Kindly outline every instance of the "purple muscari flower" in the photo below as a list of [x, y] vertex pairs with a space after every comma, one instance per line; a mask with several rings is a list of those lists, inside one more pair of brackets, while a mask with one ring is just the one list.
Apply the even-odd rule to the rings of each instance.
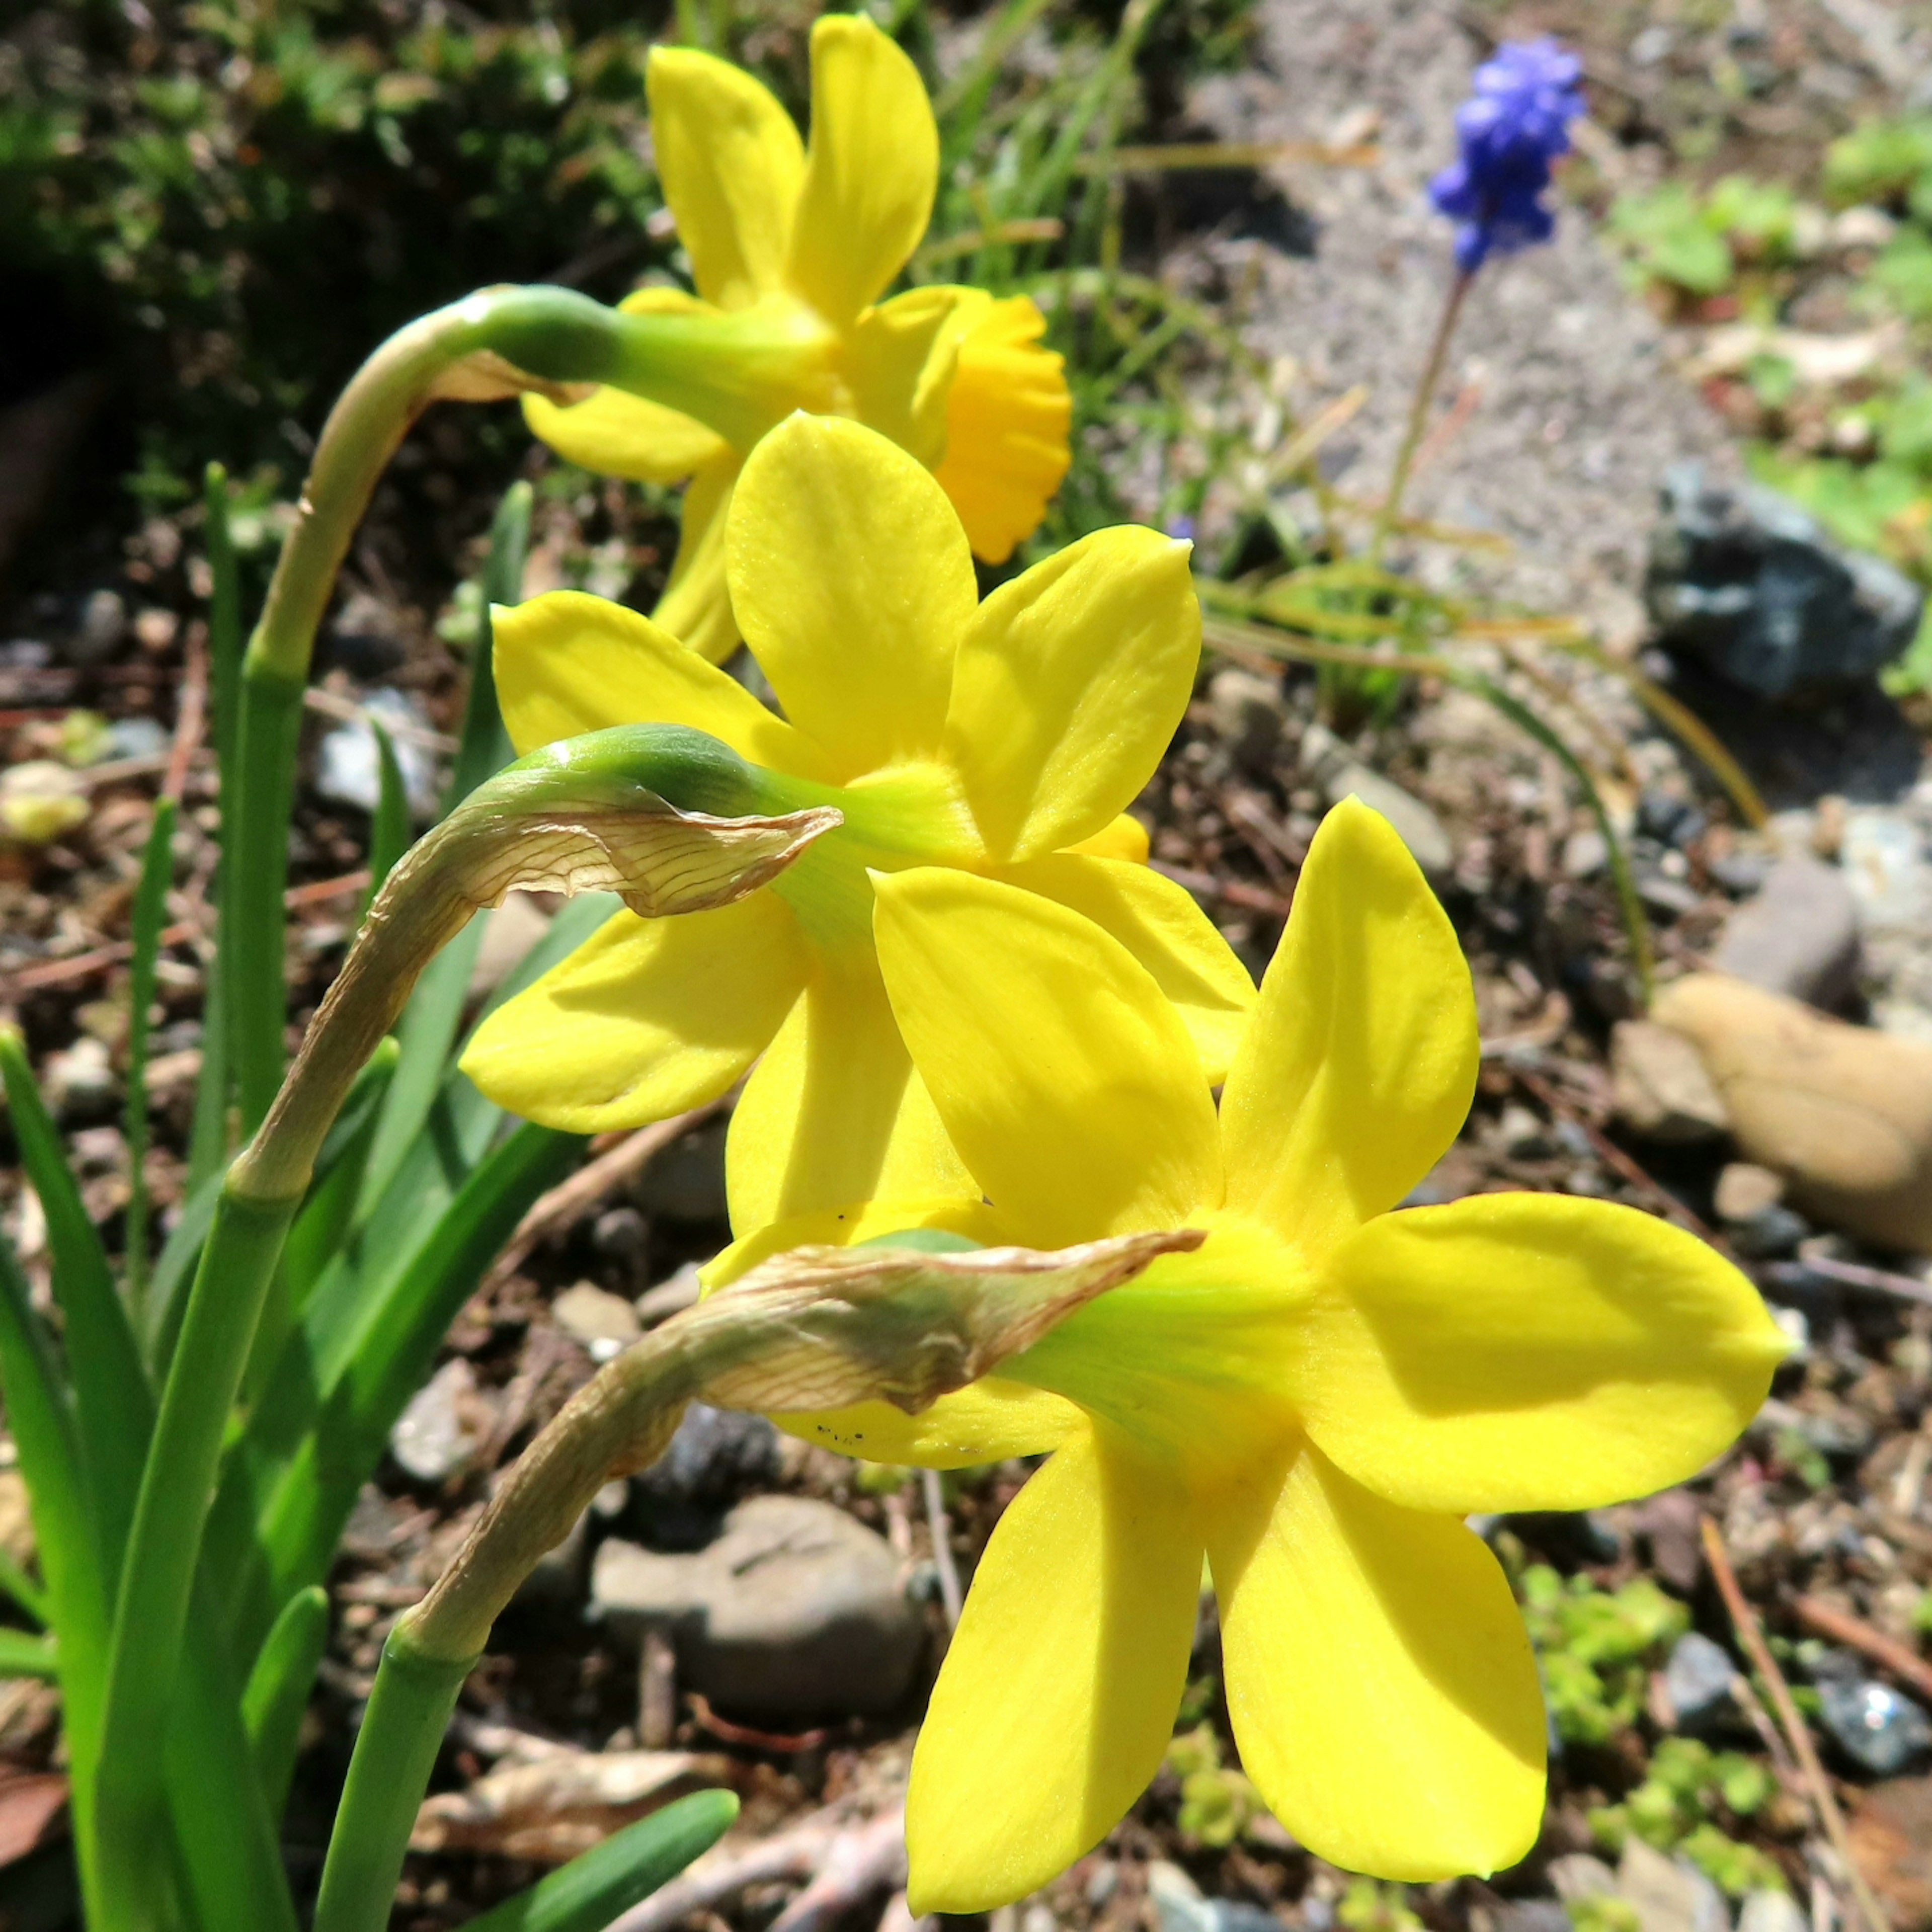
[[1436, 209], [1457, 220], [1455, 250], [1459, 266], [1467, 274], [1477, 270], [1492, 253], [1507, 254], [1548, 240], [1554, 232], [1554, 214], [1541, 199], [1550, 179], [1550, 163], [1570, 148], [1569, 123], [1585, 112], [1580, 60], [1552, 38], [1504, 44], [1475, 72], [1474, 94], [1456, 115], [1460, 158], [1431, 182], [1429, 193]]

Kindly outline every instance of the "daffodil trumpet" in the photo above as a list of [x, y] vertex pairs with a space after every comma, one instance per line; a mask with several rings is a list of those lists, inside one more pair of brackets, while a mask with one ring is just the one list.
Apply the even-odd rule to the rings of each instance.
[[332, 1833], [315, 1918], [315, 1932], [378, 1932], [388, 1922], [411, 1828], [458, 1692], [478, 1659], [496, 1618], [544, 1553], [562, 1541], [603, 1484], [645, 1468], [664, 1450], [691, 1400], [751, 1410], [876, 1401], [915, 1415], [944, 1394], [965, 1388], [1038, 1342], [1058, 1322], [1143, 1270], [1157, 1257], [1198, 1247], [1199, 1234], [1180, 1229], [1104, 1240], [1051, 1253], [1015, 1249], [943, 1252], [918, 1236], [860, 1251], [819, 1247], [772, 1258], [722, 1293], [670, 1320], [605, 1366], [548, 1426], [524, 1455], [428, 1597], [399, 1619], [387, 1640]]
[[914, 1197], [956, 1189], [965, 1178], [907, 1055], [878, 974], [872, 912], [874, 877], [940, 866], [994, 878], [1113, 933], [1166, 989], [1212, 1072], [1222, 1067], [1256, 995], [1248, 972], [1186, 890], [1146, 866], [1146, 834], [1126, 811], [1153, 775], [1192, 694], [1201, 628], [1186, 545], [1140, 526], [1098, 531], [980, 598], [967, 530], [938, 479], [889, 439], [846, 418], [798, 415], [763, 439], [742, 468], [727, 519], [726, 572], [735, 617], [783, 715], [638, 613], [578, 592], [553, 592], [495, 616], [496, 665], [502, 718], [518, 748], [636, 719], [682, 724], [716, 739], [762, 772], [760, 810], [830, 806], [843, 822], [765, 890], [716, 912], [664, 920], [616, 914], [589, 942], [482, 1023], [463, 1060], [468, 1076], [500, 1106], [550, 1126], [584, 1133], [637, 1126], [713, 1099], [749, 1073], [727, 1146], [730, 1213], [736, 1231], [874, 1193]]
[[[648, 285], [625, 300], [626, 310], [794, 329], [824, 348], [818, 388], [797, 406], [856, 418], [891, 438], [937, 476], [982, 560], [1001, 563], [1040, 524], [1069, 466], [1072, 403], [1059, 355], [1041, 346], [1046, 320], [1032, 301], [955, 285], [925, 285], [886, 296], [927, 230], [938, 187], [940, 149], [937, 123], [916, 68], [907, 55], [863, 14], [826, 14], [812, 28], [811, 134], [806, 143], [782, 106], [750, 74], [691, 48], [654, 47], [647, 74], [652, 135], [664, 199], [688, 259], [696, 292]], [[613, 385], [580, 400], [532, 392], [524, 403], [531, 428], [562, 455], [595, 471], [662, 484], [688, 482], [680, 550], [656, 620], [714, 663], [723, 662], [740, 639], [724, 580], [723, 530], [735, 481], [754, 440], [681, 404], [666, 408]]]
[[1747, 1279], [1704, 1243], [1634, 1209], [1560, 1196], [1509, 1193], [1401, 1209], [1462, 1126], [1479, 1065], [1473, 986], [1454, 930], [1388, 823], [1348, 800], [1323, 822], [1300, 878], [1286, 932], [1216, 1100], [1194, 1042], [1151, 976], [1106, 934], [999, 880], [928, 868], [875, 881], [878, 956], [892, 1012], [969, 1180], [950, 1196], [856, 1202], [765, 1229], [713, 1264], [718, 1283], [775, 1251], [928, 1227], [984, 1241], [1045, 1246], [1187, 1226], [1206, 1238], [1067, 1318], [995, 1375], [910, 1418], [880, 1402], [776, 1419], [848, 1454], [939, 1467], [1046, 1454], [982, 1557], [915, 1748], [908, 1801], [909, 1900], [914, 1912], [984, 1911], [1031, 1893], [1101, 1840], [1142, 1792], [1166, 1751], [1186, 1672], [1204, 1556], [1220, 1602], [1227, 1703], [1245, 1769], [1272, 1810], [1310, 1851], [1344, 1868], [1412, 1882], [1496, 1870], [1526, 1854], [1542, 1816], [1546, 1729], [1534, 1660], [1501, 1567], [1462, 1519], [1470, 1512], [1588, 1508], [1683, 1482], [1724, 1450], [1754, 1415], [1788, 1346]]
[[[262, 1126], [230, 1166], [191, 1288], [142, 1478], [110, 1638], [95, 1822], [104, 1858], [116, 1869], [146, 1870], [166, 1822], [159, 1755], [133, 1746], [163, 1732], [174, 1700], [184, 1626], [224, 1436], [288, 1228], [308, 1188], [322, 1144], [361, 1067], [400, 1012], [420, 972], [476, 911], [522, 885], [564, 892], [613, 890], [646, 916], [688, 915], [720, 908], [766, 884], [840, 820], [836, 809], [808, 802], [773, 816], [733, 810], [757, 790], [753, 773], [724, 748], [689, 731], [641, 728], [608, 730], [538, 751], [478, 788], [396, 866], [383, 886]], [[700, 800], [692, 810], [667, 802], [665, 789]]]

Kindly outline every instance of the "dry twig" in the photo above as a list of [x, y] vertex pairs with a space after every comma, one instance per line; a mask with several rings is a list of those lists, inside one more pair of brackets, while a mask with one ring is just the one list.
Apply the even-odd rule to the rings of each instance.
[[1744, 1597], [1715, 1522], [1706, 1516], [1700, 1526], [1705, 1551], [1739, 1641], [1764, 1681], [1804, 1779], [1819, 1821], [1843, 1868], [1847, 1884], [1870, 1932], [1891, 1932], [1888, 1920], [1857, 1864], [1842, 1814], [1808, 1730], [1797, 1709], [1788, 1685], [1768, 1648], [1756, 1617]]
[[1912, 1686], [1922, 1696], [1932, 1697], [1932, 1666], [1907, 1646], [1846, 1611], [1819, 1598], [1807, 1594], [1797, 1598], [1793, 1606], [1800, 1620], [1821, 1636], [1858, 1650]]

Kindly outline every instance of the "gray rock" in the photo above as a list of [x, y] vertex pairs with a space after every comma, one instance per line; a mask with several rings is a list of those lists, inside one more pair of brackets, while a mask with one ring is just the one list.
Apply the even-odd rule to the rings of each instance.
[[1571, 1932], [1571, 1922], [1567, 1907], [1558, 1900], [1532, 1899], [1507, 1901], [1496, 1911], [1495, 1921], [1498, 1932]]
[[1671, 1651], [1664, 1674], [1665, 1688], [1680, 1728], [1688, 1730], [1701, 1730], [1735, 1710], [1730, 1689], [1737, 1669], [1728, 1652], [1712, 1640], [1693, 1630], [1679, 1639]]
[[444, 1364], [410, 1402], [391, 1431], [390, 1448], [396, 1462], [412, 1478], [426, 1484], [442, 1485], [466, 1469], [481, 1445], [486, 1415], [470, 1362], [456, 1356]]
[[1737, 1923], [1737, 1932], [1810, 1932], [1811, 1921], [1793, 1898], [1786, 1892], [1765, 1889], [1748, 1893], [1742, 1904]]
[[1588, 1853], [1568, 1853], [1551, 1859], [1546, 1870], [1549, 1880], [1560, 1900], [1568, 1902], [1588, 1897], [1612, 1895], [1616, 1889], [1616, 1874], [1601, 1860]]
[[109, 756], [116, 760], [157, 757], [169, 749], [172, 741], [170, 735], [157, 719], [145, 716], [134, 716], [115, 721], [109, 730]]
[[62, 1125], [99, 1118], [115, 1109], [119, 1090], [107, 1046], [92, 1035], [82, 1034], [67, 1048], [50, 1053], [43, 1065], [42, 1075], [46, 1105]]
[[776, 1717], [884, 1713], [896, 1706], [908, 1692], [925, 1646], [923, 1623], [902, 1588], [899, 1560], [884, 1539], [830, 1504], [808, 1498], [776, 1495], [752, 1497], [731, 1511], [716, 1542], [694, 1554], [665, 1555], [614, 1538], [598, 1549], [591, 1577], [592, 1612], [640, 1636], [647, 1626], [669, 1630], [676, 1647], [680, 1681], [730, 1711]]
[[1879, 557], [1841, 548], [1796, 503], [1760, 485], [1709, 486], [1700, 465], [1689, 464], [1671, 470], [1662, 488], [1663, 520], [1652, 538], [1644, 597], [1664, 646], [1700, 662], [1732, 682], [1770, 699], [1862, 684], [1905, 651], [1916, 633], [1924, 598], [1911, 580]]
[[1604, 871], [1609, 862], [1609, 844], [1599, 830], [1586, 828], [1571, 833], [1564, 844], [1561, 862], [1565, 877], [1580, 880], [1592, 878]]
[[1714, 1139], [1729, 1132], [1728, 1112], [1694, 1046], [1681, 1036], [1649, 1020], [1625, 1020], [1613, 1027], [1611, 1040], [1613, 1103], [1618, 1116], [1637, 1133], [1660, 1142], [1687, 1144]]
[[724, 1166], [725, 1123], [718, 1120], [686, 1133], [650, 1162], [633, 1185], [631, 1198], [647, 1215], [683, 1223], [723, 1220], [727, 1211]]
[[694, 1305], [702, 1298], [702, 1283], [698, 1264], [686, 1263], [666, 1280], [652, 1286], [637, 1298], [634, 1306], [641, 1322], [646, 1328]]
[[1826, 1654], [1814, 1673], [1824, 1727], [1841, 1749], [1863, 1769], [1880, 1777], [1894, 1776], [1932, 1750], [1932, 1720], [1921, 1706], [1886, 1684], [1863, 1675], [1863, 1666], [1854, 1653], [1842, 1652]]
[[1191, 1877], [1179, 1867], [1165, 1860], [1150, 1863], [1147, 1873], [1148, 1892], [1155, 1906], [1160, 1932], [1216, 1932], [1212, 1908]]
[[1932, 859], [1924, 832], [1915, 818], [1906, 812], [1878, 807], [1854, 807], [1846, 812], [1840, 850], [1843, 873], [1859, 927], [1869, 934], [1932, 934]]
[[1790, 1256], [1814, 1232], [1811, 1223], [1790, 1207], [1774, 1204], [1733, 1223], [1730, 1230], [1732, 1246], [1741, 1256], [1751, 1260], [1775, 1260]]
[[[374, 734], [368, 724], [358, 719], [328, 733], [318, 748], [316, 788], [323, 797], [373, 814], [379, 803], [380, 784], [379, 754]], [[391, 732], [392, 742], [412, 812], [419, 820], [431, 815], [436, 804], [436, 773], [434, 757], [418, 738], [398, 735], [392, 728], [399, 724], [422, 728], [425, 722], [412, 700], [400, 691], [385, 686], [368, 693], [363, 706]]]
[[1858, 960], [1859, 926], [1857, 902], [1844, 872], [1808, 855], [1781, 858], [1772, 868], [1758, 892], [1731, 914], [1710, 961], [1715, 969], [1779, 993], [1826, 1007], [1835, 1005], [1851, 988]]
[[128, 634], [129, 623], [125, 604], [118, 592], [104, 587], [91, 592], [82, 605], [79, 623], [64, 652], [68, 662], [83, 668], [102, 664], [118, 649]]
[[1730, 1932], [1730, 1916], [1720, 1891], [1708, 1877], [1684, 1860], [1673, 1861], [1634, 1836], [1627, 1843], [1618, 1868], [1617, 1891], [1636, 1910], [1642, 1932]]
[[1235, 763], [1252, 776], [1267, 773], [1282, 737], [1287, 713], [1280, 681], [1235, 665], [1216, 671], [1208, 686], [1208, 704], [1212, 728], [1227, 744]]
[[764, 1417], [693, 1403], [688, 1408], [669, 1446], [656, 1462], [631, 1480], [631, 1498], [648, 1540], [661, 1548], [698, 1549], [710, 1540], [724, 1513], [745, 1497], [775, 1481], [779, 1472], [778, 1439], [774, 1427]]

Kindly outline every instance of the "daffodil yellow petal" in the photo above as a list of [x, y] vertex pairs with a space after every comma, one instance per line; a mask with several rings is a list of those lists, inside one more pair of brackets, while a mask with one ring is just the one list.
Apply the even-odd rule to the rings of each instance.
[[1520, 1861], [1536, 1839], [1544, 1799], [1545, 1721], [1532, 1651], [1499, 1565], [1481, 1541], [1454, 1517], [1411, 1512], [1372, 1496], [1306, 1445], [1286, 1451], [1263, 1480], [1224, 1498], [1209, 1535], [1209, 1557], [1220, 1606], [1227, 1702], [1244, 1768], [1287, 1828], [1315, 1855], [1344, 1868], [1408, 1882], [1489, 1873]]
[[865, 311], [853, 326], [844, 362], [858, 419], [906, 450], [929, 471], [937, 468], [947, 447], [950, 403], [960, 349], [960, 332], [953, 322], [962, 297], [975, 292], [932, 285], [911, 290]]
[[1162, 1759], [1184, 1685], [1198, 1605], [1202, 1544], [1185, 1493], [1162, 1468], [1099, 1432], [1074, 1436], [1034, 1476], [1001, 1519], [982, 1558], [916, 1744], [908, 1798], [908, 1902], [914, 1914], [978, 1912], [1009, 1904], [1039, 1888], [1096, 1844], [1138, 1797]]
[[740, 1077], [771, 1038], [797, 998], [808, 968], [804, 947], [788, 910], [772, 894], [761, 891], [724, 908], [650, 921], [620, 911], [589, 942], [484, 1020], [464, 1054], [461, 1069], [489, 1097], [511, 1112], [555, 1128], [585, 1134], [637, 1127], [716, 1097]]
[[1037, 307], [1025, 296], [996, 300], [973, 290], [980, 298], [959, 346], [947, 400], [945, 455], [935, 474], [962, 517], [975, 554], [990, 563], [1002, 563], [1037, 528], [1070, 466], [1072, 403], [1060, 354], [1038, 346], [1046, 323]]
[[652, 141], [662, 187], [700, 295], [724, 308], [740, 307], [781, 288], [795, 208], [806, 175], [802, 144], [791, 118], [766, 88], [741, 68], [700, 51], [658, 46], [651, 49], [647, 76]]
[[711, 664], [722, 664], [732, 655], [741, 641], [731, 608], [724, 570], [724, 542], [729, 504], [740, 466], [736, 454], [728, 450], [695, 474], [683, 498], [679, 550], [665, 590], [652, 614], [652, 621]]
[[1454, 930], [1412, 858], [1386, 820], [1351, 797], [1323, 820], [1300, 874], [1285, 934], [1262, 982], [1258, 1007], [1227, 1078], [1222, 1107], [1230, 1204], [1271, 1223], [1308, 1260], [1363, 1221], [1396, 1204], [1454, 1141], [1473, 1096], [1480, 1050], [1472, 979]]
[[811, 39], [812, 94], [810, 136], [804, 178], [790, 238], [788, 284], [836, 326], [847, 325], [879, 296], [899, 272], [926, 232], [938, 184], [938, 143], [936, 123], [917, 69], [907, 55], [862, 15], [826, 14], [816, 21]]
[[818, 776], [820, 762], [814, 749], [740, 685], [639, 613], [586, 593], [559, 590], [494, 613], [494, 662], [500, 704], [510, 736], [520, 755], [565, 738], [622, 724], [660, 722], [688, 726], [716, 737], [752, 762], [802, 776]]
[[869, 956], [832, 958], [820, 954], [805, 997], [794, 1007], [739, 1099], [727, 1148], [727, 1180], [733, 1231], [742, 1238], [773, 1222], [865, 1199], [973, 1198], [974, 1191], [922, 1082], [913, 1069]]
[[1123, 812], [1096, 832], [1064, 848], [1071, 854], [1145, 865], [1148, 860], [1151, 848], [1148, 829], [1133, 814]]
[[1114, 1233], [1182, 1226], [1196, 1208], [1217, 1205], [1221, 1186], [1218, 1142], [1208, 1083], [1184, 1025], [1149, 972], [1092, 921], [1030, 892], [958, 871], [922, 867], [875, 880], [874, 929], [880, 966], [902, 1034], [954, 1144], [1004, 1224], [1030, 1245], [1051, 1248]]
[[1654, 1492], [1688, 1479], [1730, 1444], [1754, 1416], [1789, 1346], [1747, 1278], [1702, 1241], [1628, 1207], [1546, 1195], [1498, 1193], [1376, 1218], [1332, 1251], [1305, 1323], [1295, 1400], [1317, 1442], [1357, 1480], [1410, 1508], [1439, 1510], [1580, 1510]]
[[977, 587], [966, 538], [942, 491], [915, 460], [882, 436], [842, 418], [796, 415], [763, 439], [746, 462], [734, 495], [728, 533], [728, 573], [734, 608], [744, 636], [792, 722], [826, 751], [842, 778], [934, 752], [940, 740], [955, 656], [974, 615]]
[[1052, 900], [1088, 919], [1119, 941], [1150, 974], [1188, 1028], [1210, 1085], [1221, 1083], [1244, 1032], [1257, 997], [1250, 975], [1217, 929], [1183, 886], [1144, 866], [1118, 860], [1061, 854], [1003, 868], [996, 877]]
[[1098, 531], [1036, 566], [987, 598], [960, 649], [945, 728], [945, 755], [959, 772], [988, 849], [1003, 859], [1033, 858], [1070, 845], [1101, 830], [1133, 800], [1154, 772], [1186, 708], [1198, 663], [1202, 627], [1185, 544], [1142, 527], [1123, 526]]
[[879, 1463], [947, 1469], [970, 1467], [1052, 1451], [1086, 1427], [1076, 1406], [1048, 1392], [991, 1376], [956, 1394], [940, 1397], [917, 1415], [909, 1415], [884, 1401], [869, 1402], [820, 1414], [776, 1414], [770, 1419], [788, 1432], [845, 1456]]
[[728, 451], [722, 438], [695, 420], [662, 405], [614, 388], [600, 387], [584, 401], [562, 406], [531, 392], [521, 398], [525, 418], [532, 432], [566, 460], [596, 473], [668, 485], [678, 483]]

